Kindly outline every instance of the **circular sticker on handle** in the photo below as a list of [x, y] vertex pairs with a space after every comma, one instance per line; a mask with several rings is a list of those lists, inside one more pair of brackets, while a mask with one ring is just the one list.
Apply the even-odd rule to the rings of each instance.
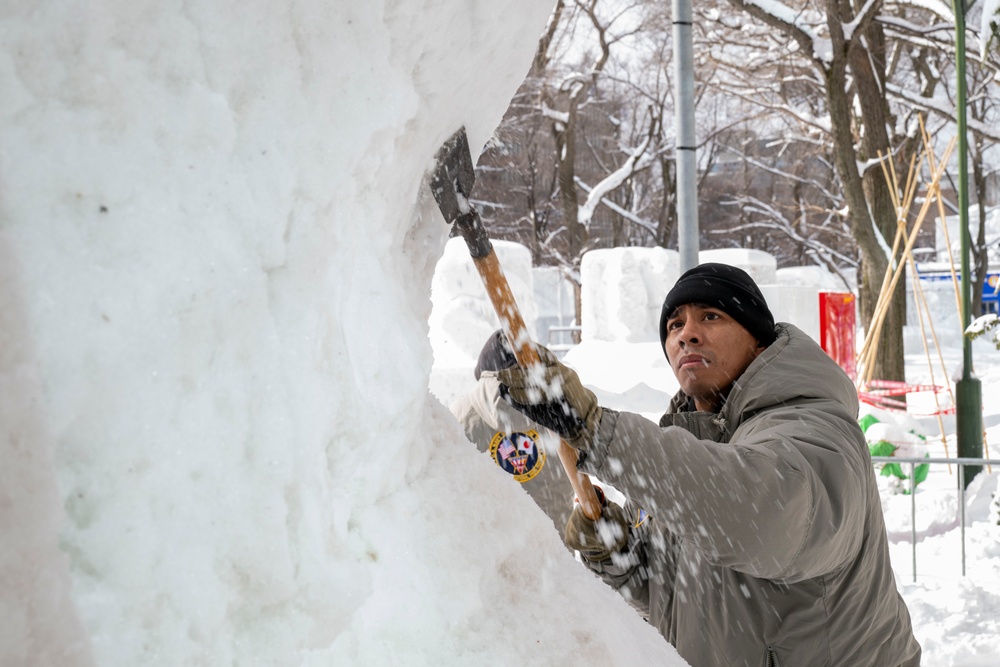
[[535, 477], [541, 470], [545, 463], [546, 455], [538, 445], [538, 434], [534, 429], [523, 433], [519, 432], [510, 433], [496, 432], [490, 443], [490, 454], [495, 462], [503, 469], [514, 477], [516, 481], [523, 483]]

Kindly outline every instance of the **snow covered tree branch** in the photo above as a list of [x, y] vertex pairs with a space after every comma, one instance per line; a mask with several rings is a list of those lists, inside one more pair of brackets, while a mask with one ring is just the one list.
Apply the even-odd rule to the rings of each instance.
[[1000, 318], [995, 314], [986, 314], [974, 320], [965, 331], [965, 335], [971, 340], [990, 334], [992, 342], [999, 351], [1000, 349]]
[[604, 199], [609, 192], [616, 189], [636, 173], [649, 167], [653, 161], [653, 157], [646, 152], [652, 138], [647, 136], [639, 146], [634, 150], [620, 167], [590, 189], [589, 194], [584, 204], [580, 206], [578, 213], [578, 221], [583, 225], [589, 225], [595, 209]]

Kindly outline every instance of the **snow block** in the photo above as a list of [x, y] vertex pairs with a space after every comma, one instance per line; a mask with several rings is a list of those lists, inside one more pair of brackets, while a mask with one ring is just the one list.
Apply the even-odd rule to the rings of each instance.
[[758, 285], [776, 283], [777, 262], [775, 257], [769, 253], [760, 250], [737, 248], [726, 248], [724, 249], [704, 250], [699, 253], [699, 262], [703, 264], [712, 262], [726, 264], [743, 269], [751, 276]]
[[[490, 335], [501, 326], [464, 239], [457, 237], [448, 240], [443, 254], [436, 266], [431, 285], [432, 310], [428, 320], [430, 338], [434, 361], [431, 377], [431, 391], [447, 405], [459, 395], [471, 389], [475, 382], [473, 370], [483, 345]], [[526, 246], [514, 242], [493, 240], [492, 244], [528, 331], [534, 333], [537, 308], [535, 303], [531, 254]]]
[[782, 285], [806, 285], [815, 287], [822, 291], [854, 291], [850, 285], [846, 285], [840, 277], [820, 266], [813, 265], [809, 266], [800, 266], [781, 268], [776, 271], [775, 282]]
[[813, 286], [805, 285], [771, 285], [759, 285], [776, 322], [787, 322], [793, 324], [820, 344], [819, 289]]
[[535, 331], [536, 341], [547, 346], [561, 342], [565, 335], [549, 340], [548, 329], [553, 326], [564, 326], [572, 324], [576, 318], [573, 285], [565, 276], [558, 266], [533, 267], [534, 294], [537, 311], [537, 317]]
[[595, 340], [629, 342], [647, 342], [658, 341], [658, 325], [661, 306], [664, 298], [679, 276], [679, 257], [678, 252], [661, 248], [645, 248], [631, 247], [595, 250], [584, 254], [581, 264], [582, 288], [581, 300], [582, 320], [582, 341]]

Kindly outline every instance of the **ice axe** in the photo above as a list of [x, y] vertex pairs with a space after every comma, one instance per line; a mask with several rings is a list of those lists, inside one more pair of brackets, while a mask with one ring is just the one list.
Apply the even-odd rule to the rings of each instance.
[[[465, 240], [476, 268], [479, 273], [506, 336], [513, 348], [515, 358], [522, 368], [540, 364], [540, 358], [530, 338], [512, 293], [478, 212], [469, 199], [476, 179], [465, 128], [463, 126], [445, 142], [435, 156], [436, 165], [430, 181], [432, 192], [446, 221], [454, 226]], [[578, 452], [560, 439], [559, 457], [568, 478], [580, 502], [585, 515], [595, 520], [601, 516], [601, 506], [589, 477], [576, 471]]]

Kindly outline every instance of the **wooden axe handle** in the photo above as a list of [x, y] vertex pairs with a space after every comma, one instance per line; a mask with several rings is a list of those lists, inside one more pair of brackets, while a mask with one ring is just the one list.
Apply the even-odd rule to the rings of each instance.
[[[495, 250], [491, 248], [489, 253], [482, 257], [473, 257], [474, 263], [479, 273], [508, 340], [511, 344], [518, 363], [523, 369], [542, 362], [528, 334], [507, 281], [497, 258]], [[601, 515], [601, 505], [589, 477], [577, 471], [578, 452], [560, 438], [559, 457], [565, 472], [580, 502], [584, 515], [593, 520], [597, 520]]]

